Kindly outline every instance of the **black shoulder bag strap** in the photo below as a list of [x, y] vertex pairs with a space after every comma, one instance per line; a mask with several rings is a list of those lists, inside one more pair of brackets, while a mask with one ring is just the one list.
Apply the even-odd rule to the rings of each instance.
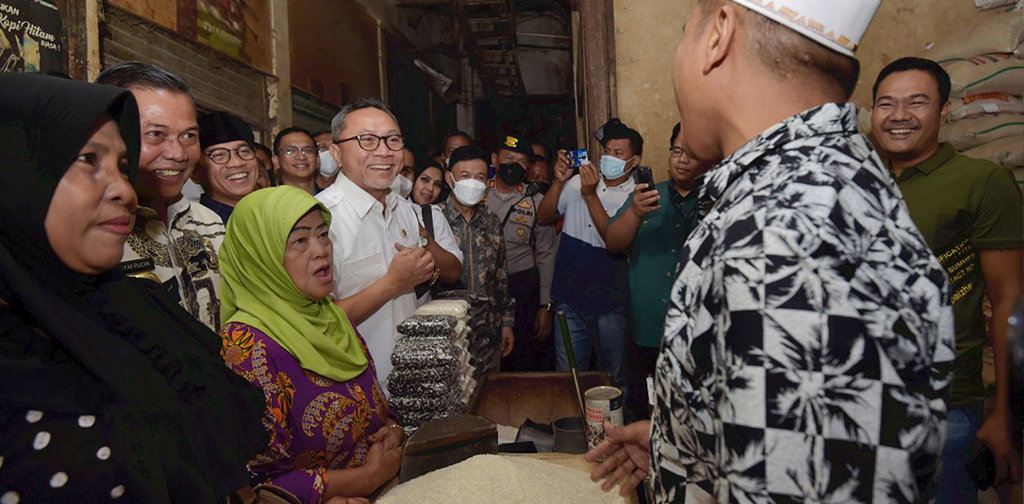
[[436, 239], [435, 232], [432, 219], [432, 209], [430, 205], [421, 205], [421, 211], [424, 227], [431, 238]]

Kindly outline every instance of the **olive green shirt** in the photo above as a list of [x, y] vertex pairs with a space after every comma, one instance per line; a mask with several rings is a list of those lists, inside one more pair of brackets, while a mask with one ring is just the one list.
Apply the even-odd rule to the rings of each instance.
[[943, 144], [934, 156], [915, 166], [906, 168], [896, 180], [903, 194], [913, 220], [945, 270], [950, 282], [950, 293], [956, 324], [956, 360], [950, 392], [949, 406], [960, 406], [984, 400], [984, 389], [982, 381], [982, 351], [986, 338], [982, 307], [985, 285], [977, 250], [1024, 248], [1024, 201], [1015, 180], [1008, 169], [988, 161], [958, 155], [949, 144]]

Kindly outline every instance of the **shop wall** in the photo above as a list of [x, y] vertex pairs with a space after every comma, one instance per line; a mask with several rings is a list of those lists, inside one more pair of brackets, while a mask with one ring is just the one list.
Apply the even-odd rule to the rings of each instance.
[[381, 99], [381, 89], [377, 33], [377, 22], [356, 0], [290, 0], [288, 11], [292, 86], [334, 105], [343, 106], [345, 101], [367, 96]]
[[189, 84], [199, 107], [204, 110], [223, 110], [235, 114], [245, 120], [257, 130], [267, 130], [264, 93], [265, 76], [246, 65], [200, 44], [186, 41], [167, 30], [156, 27], [135, 15], [116, 8], [108, 8], [101, 42], [102, 64], [104, 68], [123, 61], [141, 61], [156, 64], [184, 78]]
[[187, 40], [202, 43], [240, 60], [265, 73], [273, 73], [272, 62], [272, 43], [270, 21], [270, 0], [114, 0], [107, 0], [108, 4], [175, 32]]
[[[669, 137], [678, 117], [670, 73], [674, 53], [682, 35], [682, 29], [697, 0], [670, 2], [659, 0], [615, 0], [616, 94], [618, 114], [625, 123], [639, 130], [645, 139], [644, 163], [653, 166], [657, 180], [665, 180], [667, 176]], [[971, 0], [898, 0], [883, 2], [863, 40], [857, 55], [862, 67], [861, 78], [852, 100], [861, 107], [870, 108], [871, 86], [877, 73], [890, 61], [906, 55], [924, 55], [925, 45], [960, 27], [967, 20], [993, 13], [977, 13]]]

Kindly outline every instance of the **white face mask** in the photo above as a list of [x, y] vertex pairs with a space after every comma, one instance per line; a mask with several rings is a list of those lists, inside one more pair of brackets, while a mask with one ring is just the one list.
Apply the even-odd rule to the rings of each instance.
[[473, 206], [481, 201], [486, 191], [487, 186], [484, 182], [474, 179], [464, 179], [455, 182], [453, 189], [454, 196], [464, 205], [469, 206]]
[[413, 182], [399, 173], [391, 183], [391, 191], [401, 198], [407, 198], [413, 189]]
[[331, 177], [337, 174], [340, 169], [333, 157], [329, 149], [319, 153], [320, 166], [319, 171], [322, 176], [327, 177]]

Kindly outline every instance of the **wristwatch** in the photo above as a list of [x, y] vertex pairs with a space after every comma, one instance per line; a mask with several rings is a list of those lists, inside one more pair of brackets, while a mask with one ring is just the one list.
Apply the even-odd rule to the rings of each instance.
[[429, 241], [428, 237], [425, 235], [421, 235], [419, 239], [418, 246], [421, 247], [425, 247], [428, 245]]
[[554, 308], [554, 304], [551, 302], [547, 302], [549, 303], [543, 304], [542, 303], [541, 307], [550, 312], [552, 312]]

